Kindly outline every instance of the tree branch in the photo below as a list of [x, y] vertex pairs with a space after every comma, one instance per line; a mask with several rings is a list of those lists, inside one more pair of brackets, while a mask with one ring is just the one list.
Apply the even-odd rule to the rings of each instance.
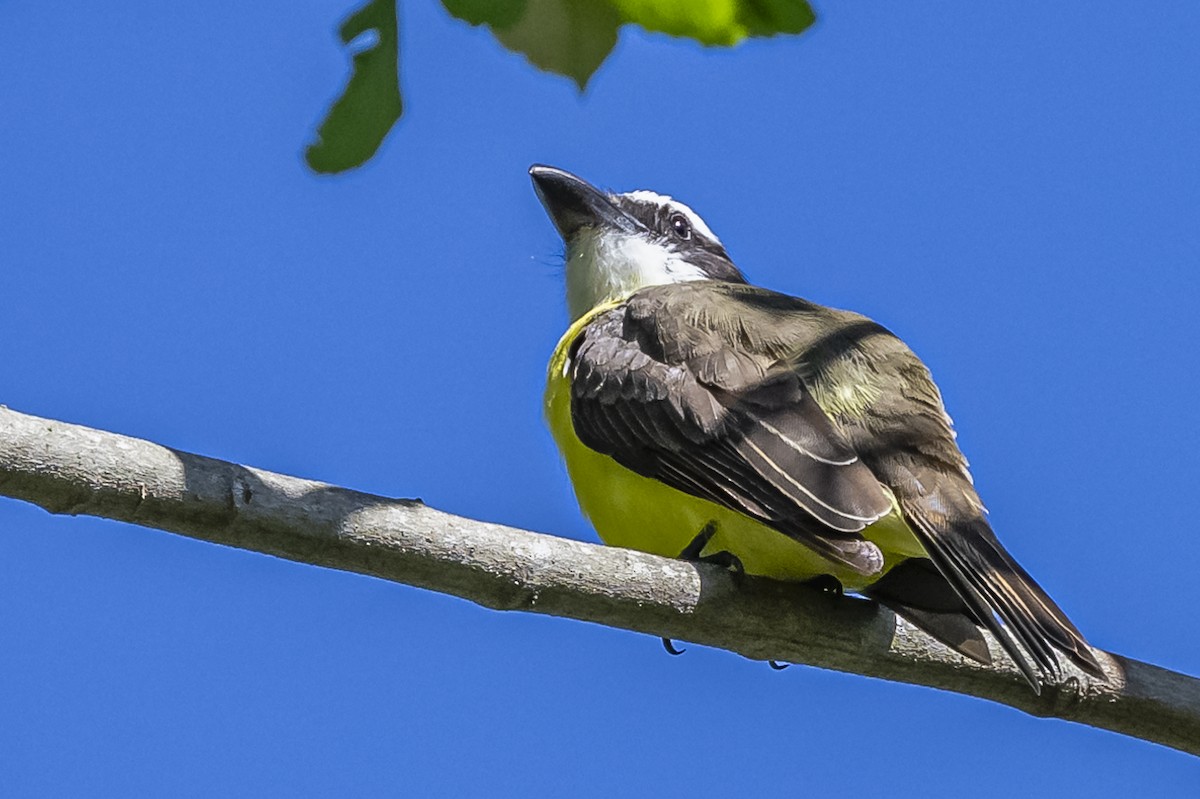
[[1036, 715], [1076, 721], [1200, 755], [1200, 680], [1137, 661], [1100, 652], [1109, 679], [1102, 683], [1066, 665], [1064, 679], [1035, 696], [994, 640], [989, 639], [995, 664], [987, 668], [959, 656], [876, 603], [824, 594], [809, 588], [750, 578], [737, 582], [717, 568], [539, 534], [447, 514], [412, 500], [395, 500], [189, 454], [141, 440], [21, 414], [0, 406], [0, 494], [36, 504], [53, 513], [101, 516], [316, 565], [356, 572], [458, 596], [494, 609], [527, 611], [566, 617], [729, 650], [754, 659], [799, 663], [949, 690], [999, 702]]

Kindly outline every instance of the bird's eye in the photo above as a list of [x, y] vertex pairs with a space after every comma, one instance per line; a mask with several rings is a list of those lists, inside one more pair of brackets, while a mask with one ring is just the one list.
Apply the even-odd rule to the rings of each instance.
[[669, 222], [673, 232], [680, 240], [687, 240], [691, 238], [692, 232], [692, 227], [686, 216], [680, 213], [675, 213], [670, 217]]

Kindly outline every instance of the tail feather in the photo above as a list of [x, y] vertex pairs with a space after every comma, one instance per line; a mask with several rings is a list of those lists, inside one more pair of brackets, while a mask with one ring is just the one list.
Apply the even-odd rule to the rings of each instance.
[[1045, 677], [1060, 678], [1061, 668], [1057, 653], [1062, 652], [1081, 669], [1095, 676], [1103, 676], [1102, 668], [1082, 635], [1046, 593], [998, 542], [982, 515], [965, 521], [943, 522], [915, 503], [901, 502], [902, 509], [933, 562], [981, 623], [992, 632], [1038, 692]]
[[937, 640], [963, 655], [984, 665], [992, 664], [991, 655], [975, 615], [930, 561], [924, 558], [910, 558], [893, 568], [880, 580], [870, 586], [863, 593], [885, 605]]

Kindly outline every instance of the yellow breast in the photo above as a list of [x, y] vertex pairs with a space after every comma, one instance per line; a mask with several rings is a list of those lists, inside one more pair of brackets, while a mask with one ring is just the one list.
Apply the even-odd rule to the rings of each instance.
[[[548, 424], [563, 457], [581, 509], [605, 543], [675, 558], [709, 522], [716, 522], [717, 531], [704, 553], [728, 551], [739, 558], [747, 573], [785, 580], [805, 580], [831, 573], [849, 590], [858, 590], [879, 577], [866, 578], [829, 561], [785, 535], [749, 517], [709, 501], [681, 492], [656, 480], [638, 474], [584, 445], [575, 433], [571, 417], [568, 355], [573, 341], [596, 315], [614, 306], [602, 305], [574, 323], [557, 345], [549, 365], [545, 409]], [[864, 530], [864, 535], [881, 547], [885, 555], [885, 572], [904, 558], [925, 554], [902, 518], [896, 511]]]

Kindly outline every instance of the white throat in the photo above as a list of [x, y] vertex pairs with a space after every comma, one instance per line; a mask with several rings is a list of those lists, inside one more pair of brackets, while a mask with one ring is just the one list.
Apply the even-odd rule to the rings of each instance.
[[623, 298], [644, 287], [707, 279], [705, 273], [696, 266], [682, 259], [679, 254], [645, 237], [608, 230], [587, 229], [580, 232], [567, 246], [565, 257], [567, 300], [572, 322], [600, 304]]

